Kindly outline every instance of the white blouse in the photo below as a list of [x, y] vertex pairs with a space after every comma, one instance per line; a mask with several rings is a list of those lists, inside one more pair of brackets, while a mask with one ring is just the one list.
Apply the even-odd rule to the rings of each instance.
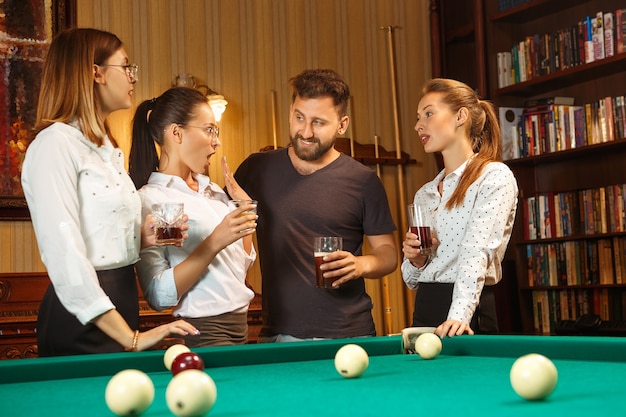
[[[468, 189], [462, 205], [448, 210], [444, 207], [458, 184], [460, 177], [466, 167], [467, 162], [445, 177], [443, 170], [432, 181], [424, 185], [415, 195], [414, 202], [426, 206], [433, 217], [435, 234], [440, 243], [431, 262], [423, 268], [416, 268], [405, 258], [401, 266], [403, 279], [409, 288], [414, 289], [422, 282], [454, 283], [452, 303], [447, 318], [469, 323], [477, 307], [483, 286], [496, 284], [502, 277], [501, 265], [511, 234], [517, 206], [518, 187], [514, 175], [504, 163], [492, 162], [485, 166], [480, 176]], [[440, 196], [437, 186], [443, 180], [443, 192]]]
[[22, 182], [42, 260], [62, 304], [84, 324], [115, 307], [99, 285], [96, 270], [115, 269], [133, 264], [138, 260], [141, 238], [141, 205], [139, 196], [124, 167], [124, 156], [120, 148], [114, 148], [107, 137], [104, 145], [99, 147], [90, 141], [76, 128], [68, 124], [56, 123], [40, 132], [28, 147], [22, 169]]
[[246, 286], [246, 274], [256, 258], [254, 246], [250, 254], [246, 253], [241, 238], [220, 251], [208, 266], [196, 284], [184, 294], [177, 294], [174, 278], [174, 267], [184, 261], [215, 228], [234, 207], [229, 205], [228, 198], [224, 191], [203, 174], [193, 176], [198, 182], [198, 192], [192, 190], [181, 177], [152, 172], [148, 182], [140, 190], [144, 216], [151, 212], [151, 205], [156, 202], [182, 202], [189, 221], [188, 237], [182, 247], [170, 246], [155, 246], [143, 249], [136, 267], [145, 298], [156, 311], [174, 306], [174, 316], [190, 318], [208, 317], [230, 312], [246, 312], [255, 293]]

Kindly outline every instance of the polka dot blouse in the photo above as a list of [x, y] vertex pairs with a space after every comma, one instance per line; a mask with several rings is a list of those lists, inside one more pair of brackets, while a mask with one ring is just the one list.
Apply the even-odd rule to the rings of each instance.
[[[501, 262], [511, 235], [516, 212], [518, 189], [514, 175], [504, 163], [492, 162], [485, 166], [481, 175], [468, 189], [462, 205], [447, 210], [445, 206], [457, 185], [467, 163], [463, 164], [455, 171], [444, 177], [444, 171], [440, 172], [432, 181], [424, 185], [415, 195], [414, 202], [426, 207], [434, 222], [435, 237], [440, 241], [431, 263], [422, 268], [415, 268], [406, 258], [401, 265], [403, 279], [409, 288], [414, 289], [422, 282], [454, 283], [452, 303], [447, 318], [469, 323], [477, 306], [484, 285], [493, 285], [502, 279]], [[443, 193], [439, 195], [438, 186], [443, 181]]]

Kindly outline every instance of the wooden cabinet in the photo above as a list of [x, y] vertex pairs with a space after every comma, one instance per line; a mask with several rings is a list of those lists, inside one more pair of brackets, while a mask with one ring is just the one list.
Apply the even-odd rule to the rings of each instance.
[[[604, 138], [597, 143], [588, 144], [584, 141], [557, 151], [544, 151], [532, 156], [506, 161], [516, 175], [520, 189], [520, 203], [509, 254], [515, 260], [522, 332], [548, 334], [576, 331], [575, 326], [563, 326], [591, 313], [599, 315], [606, 321], [615, 323], [625, 320], [626, 278], [617, 276], [625, 255], [620, 245], [626, 241], [624, 229], [610, 224], [610, 219], [604, 218], [609, 227], [584, 230], [585, 216], [591, 212], [597, 218], [608, 215], [624, 217], [623, 204], [619, 205], [615, 194], [609, 198], [614, 186], [626, 185], [626, 170], [623, 162], [626, 157], [626, 141], [622, 132], [611, 140]], [[626, 54], [622, 53], [588, 63], [581, 63], [533, 77], [526, 81], [498, 88], [497, 52], [510, 51], [514, 44], [534, 35], [553, 34], [562, 29], [575, 26], [587, 16], [596, 16], [597, 12], [613, 12], [626, 6], [623, 1], [555, 1], [535, 0], [505, 11], [497, 11], [498, 1], [486, 1], [487, 21], [487, 52], [489, 64], [490, 98], [500, 107], [523, 107], [526, 100], [560, 96], [574, 97], [576, 106], [585, 107], [609, 97], [620, 97], [626, 93]], [[554, 228], [554, 222], [569, 221], [573, 229], [566, 232], [541, 234], [535, 237], [528, 234], [529, 222], [528, 208], [542, 201], [535, 220]], [[598, 260], [598, 250], [606, 254]], [[587, 196], [596, 202], [585, 203]], [[583, 127], [592, 122], [586, 118]]]

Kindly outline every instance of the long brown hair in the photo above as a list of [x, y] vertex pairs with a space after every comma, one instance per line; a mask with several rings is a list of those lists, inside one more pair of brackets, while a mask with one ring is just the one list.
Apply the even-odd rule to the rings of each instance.
[[442, 93], [442, 100], [455, 113], [464, 106], [469, 112], [467, 127], [473, 151], [476, 155], [468, 164], [460, 178], [459, 183], [446, 205], [447, 210], [462, 204], [467, 190], [470, 186], [480, 175], [485, 165], [494, 161], [502, 161], [501, 136], [497, 116], [493, 104], [484, 100], [480, 100], [474, 91], [467, 85], [459, 81], [450, 79], [436, 78], [427, 82], [423, 89], [423, 95], [433, 92]]
[[101, 102], [96, 89], [93, 76], [93, 65], [103, 63], [124, 45], [119, 38], [112, 33], [90, 28], [72, 28], [61, 32], [53, 39], [45, 61], [38, 102], [36, 128], [37, 132], [56, 122], [68, 123], [77, 122], [79, 128], [88, 139], [99, 146], [103, 145], [105, 135], [108, 135], [113, 144], [117, 146], [115, 140], [111, 137], [108, 123], [100, 117]]

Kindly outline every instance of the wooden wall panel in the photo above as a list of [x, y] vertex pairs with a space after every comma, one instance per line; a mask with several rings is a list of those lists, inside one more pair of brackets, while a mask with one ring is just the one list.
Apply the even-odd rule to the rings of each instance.
[[[225, 96], [229, 104], [221, 122], [221, 146], [211, 162], [209, 174], [216, 183], [224, 184], [219, 159], [225, 155], [233, 171], [249, 153], [273, 144], [272, 111], [272, 95], [275, 90], [278, 145], [288, 145], [289, 78], [306, 68], [333, 67], [346, 78], [352, 89], [350, 136], [361, 143], [374, 143], [374, 136], [379, 135], [379, 144], [388, 150], [395, 150], [394, 123], [386, 33], [379, 28], [394, 25], [395, 62], [401, 132], [401, 146], [418, 164], [404, 167], [405, 184], [398, 184], [396, 166], [381, 166], [381, 174], [397, 225], [401, 214], [398, 201], [401, 194], [410, 202], [418, 187], [435, 175], [436, 165], [432, 156], [425, 155], [413, 129], [419, 92], [422, 84], [430, 75], [430, 61], [428, 0], [77, 0], [77, 25], [113, 31], [122, 39], [131, 60], [140, 66], [139, 81], [136, 85], [134, 103], [157, 96], [171, 85], [176, 75], [182, 72], [193, 74], [200, 84], [207, 85]], [[42, 272], [31, 224], [27, 222], [0, 222], [0, 272]], [[389, 277], [394, 332], [406, 326], [412, 306], [407, 305], [408, 295], [398, 270]], [[109, 119], [113, 132], [127, 156], [130, 148], [130, 129], [134, 109], [114, 113]], [[382, 329], [382, 295], [379, 282], [368, 280], [367, 285], [375, 304], [374, 313], [378, 330]], [[260, 276], [257, 264], [250, 275], [251, 284], [260, 291]], [[404, 231], [396, 233], [400, 248]]]

